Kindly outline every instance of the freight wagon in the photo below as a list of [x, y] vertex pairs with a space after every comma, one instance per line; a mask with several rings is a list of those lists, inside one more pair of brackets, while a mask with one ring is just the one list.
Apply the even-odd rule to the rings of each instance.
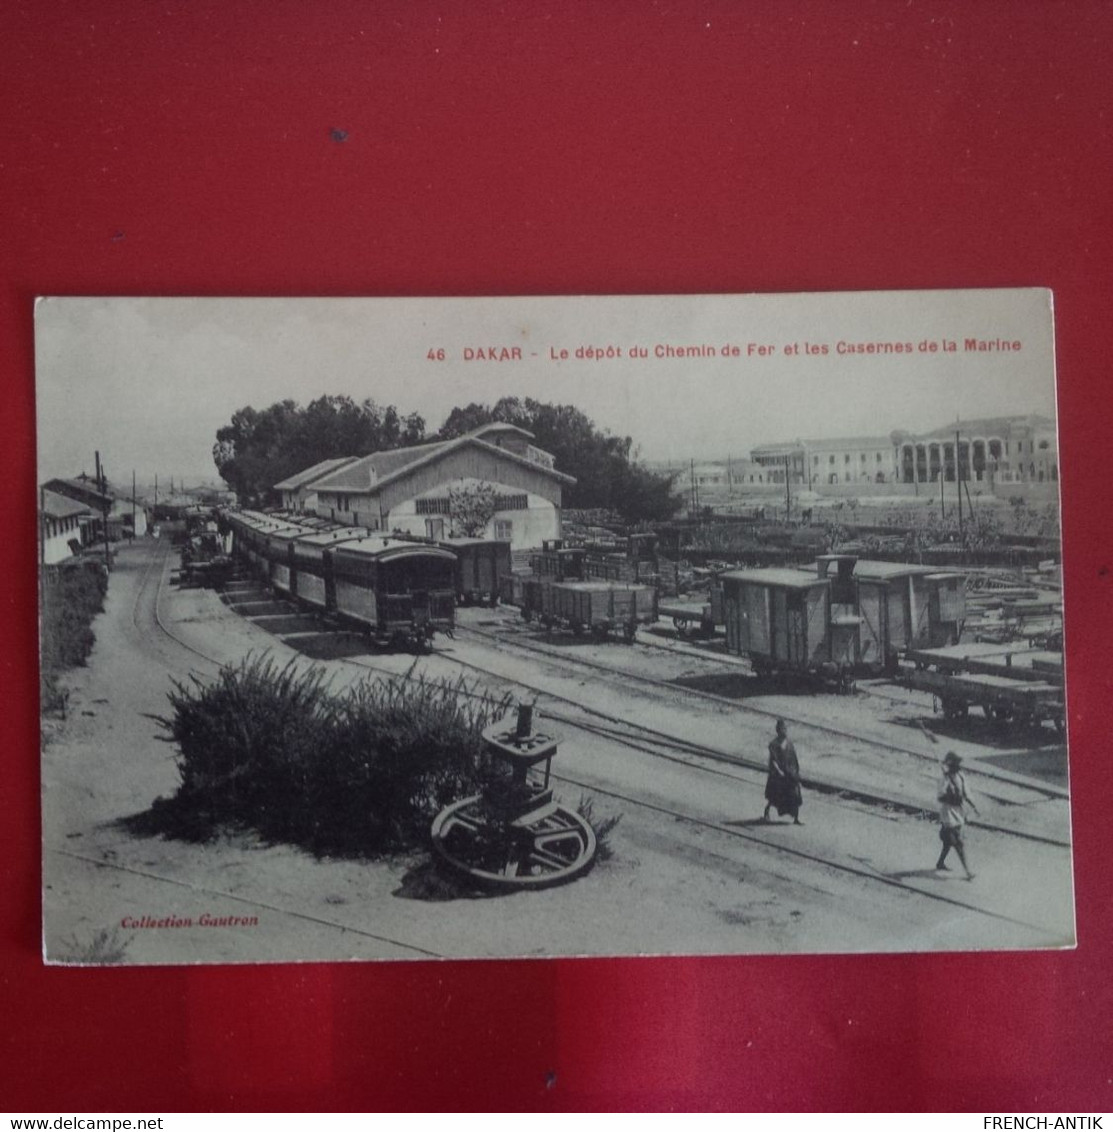
[[459, 537], [439, 539], [437, 545], [452, 552], [456, 557], [456, 593], [459, 604], [477, 604], [494, 605], [498, 602], [503, 579], [511, 576], [511, 544], [507, 541]]
[[1003, 725], [1014, 723], [1032, 726], [1048, 721], [1060, 732], [1066, 728], [1062, 653], [1014, 645], [997, 645], [976, 642], [932, 649], [911, 649], [905, 655], [904, 681], [909, 687], [932, 694], [934, 703], [948, 721], [967, 718], [971, 707], [980, 708], [985, 717]]
[[601, 638], [613, 631], [620, 631], [628, 642], [634, 639], [638, 625], [651, 623], [657, 619], [657, 601], [655, 588], [646, 585], [593, 581], [577, 581], [559, 582], [537, 578], [524, 580], [522, 615], [528, 621], [537, 619], [548, 628], [567, 627], [576, 635], [589, 631]]
[[813, 571], [791, 568], [728, 571], [720, 576], [728, 651], [749, 658], [757, 674], [784, 673], [836, 680], [841, 687], [849, 687], [854, 674], [894, 672], [901, 652], [907, 648], [957, 642], [964, 617], [963, 576], [920, 566], [862, 560], [849, 555], [820, 555]]

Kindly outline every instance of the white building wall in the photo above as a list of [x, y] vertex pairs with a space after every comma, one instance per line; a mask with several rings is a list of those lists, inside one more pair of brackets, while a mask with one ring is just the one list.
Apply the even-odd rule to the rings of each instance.
[[362, 526], [374, 530], [380, 529], [378, 500], [368, 493], [348, 492], [318, 493], [315, 513], [321, 517], [333, 519], [346, 526]]
[[70, 540], [80, 542], [81, 537], [79, 517], [74, 516], [63, 519], [44, 519], [44, 546], [43, 550], [45, 563], [49, 565], [63, 561], [71, 556]]
[[[559, 538], [561, 529], [560, 511], [552, 502], [534, 494], [522, 492], [514, 488], [492, 484], [498, 494], [513, 495], [526, 495], [527, 505], [525, 509], [511, 509], [497, 512], [487, 526], [482, 537], [493, 539], [505, 533], [505, 528], [500, 528], [500, 524], [510, 523], [510, 542], [513, 550], [539, 548], [545, 540]], [[417, 497], [395, 506], [388, 515], [385, 527], [389, 530], [399, 530], [424, 537], [429, 531], [427, 520], [444, 519], [444, 532], [449, 533], [451, 524], [447, 515], [429, 515], [418, 512]], [[446, 484], [429, 495], [444, 497], [452, 487], [464, 485], [462, 481], [457, 484]]]

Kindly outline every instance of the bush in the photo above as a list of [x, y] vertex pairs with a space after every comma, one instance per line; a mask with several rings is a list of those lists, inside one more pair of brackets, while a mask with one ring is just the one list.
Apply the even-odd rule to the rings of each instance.
[[290, 841], [322, 854], [365, 854], [410, 847], [425, 842], [433, 815], [448, 802], [479, 789], [488, 773], [481, 729], [505, 712], [509, 702], [474, 692], [462, 680], [454, 684], [410, 677], [388, 682], [368, 682], [341, 696], [329, 692], [318, 669], [298, 671], [295, 661], [281, 669], [268, 657], [249, 657], [237, 665], [225, 667], [214, 682], [177, 683], [170, 695], [173, 716], [160, 722], [179, 749], [180, 788], [174, 798], [156, 807], [164, 831], [189, 829], [194, 836], [212, 836], [222, 824], [233, 823], [251, 827], [270, 839]]
[[194, 811], [197, 818], [213, 826], [223, 821], [243, 820], [277, 836], [288, 836], [286, 827], [304, 816], [300, 802], [308, 790], [314, 764], [330, 741], [335, 719], [335, 702], [326, 694], [318, 671], [298, 672], [293, 662], [280, 670], [269, 658], [248, 658], [238, 665], [223, 667], [216, 681], [207, 685], [194, 676], [188, 684], [176, 683], [169, 697], [174, 716], [160, 721], [180, 750], [178, 766], [182, 782], [176, 800]]
[[103, 568], [98, 564], [46, 573], [43, 583], [43, 607], [41, 612], [40, 667], [40, 701], [43, 711], [64, 711], [67, 694], [59, 687], [57, 678], [62, 671], [84, 664], [95, 643], [95, 635], [91, 626], [96, 615], [103, 610], [107, 586], [107, 576]]

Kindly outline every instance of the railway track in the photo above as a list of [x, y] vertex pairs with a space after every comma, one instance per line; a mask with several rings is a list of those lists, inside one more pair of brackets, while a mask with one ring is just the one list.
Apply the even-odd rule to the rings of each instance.
[[412, 954], [415, 958], [446, 958], [443, 954], [379, 933], [375, 933], [354, 925], [282, 906], [271, 902], [226, 891], [222, 889], [181, 880], [147, 868], [142, 869], [67, 849], [53, 849], [58, 856], [82, 862], [100, 870], [133, 876], [183, 889], [193, 894], [235, 903], [258, 912], [268, 912], [347, 933]]
[[[524, 679], [521, 675], [510, 676], [461, 656], [442, 657], [456, 666], [545, 700], [545, 715], [563, 725], [627, 747], [656, 758], [698, 767], [696, 760], [764, 775], [765, 762], [690, 740], [602, 711]], [[857, 805], [921, 819], [931, 813], [920, 804], [852, 784], [808, 777], [802, 783], [811, 792]], [[516, 640], [511, 647], [540, 655], [553, 663], [582, 665], [622, 682], [639, 681], [678, 693], [711, 699], [730, 708], [770, 718], [778, 717], [778, 713], [739, 705], [736, 701], [593, 662], [522, 645]], [[1070, 848], [1069, 841], [979, 819], [975, 826], [987, 831], [1059, 848]], [[894, 749], [892, 745], [840, 729], [820, 726], [799, 719], [793, 723], [803, 731], [824, 732], [887, 751]], [[396, 670], [379, 665], [365, 657], [338, 657], [334, 662], [392, 680], [403, 678]], [[506, 650], [506, 639], [468, 627], [456, 632], [463, 637], [472, 634]], [[905, 752], [934, 763], [936, 758], [908, 748]], [[177, 639], [160, 619], [158, 625], [168, 636]], [[554, 709], [553, 704], [562, 704], [572, 711]], [[1049, 790], [1040, 796], [1059, 797]], [[196, 655], [205, 656], [186, 644]]]
[[[516, 677], [510, 680], [503, 674], [468, 660], [453, 658], [454, 662], [484, 676], [511, 683], [549, 701], [560, 701], [601, 722], [591, 723], [547, 706], [544, 714], [555, 721], [652, 755], [693, 766], [692, 757], [765, 775], [765, 763], [711, 746], [684, 739], [592, 708]], [[845, 783], [838, 783], [806, 776], [801, 784], [813, 793], [870, 808], [922, 819], [935, 814], [916, 803]], [[987, 831], [1059, 848], [1070, 848], [1069, 840], [1034, 833], [979, 819], [970, 825]], [[390, 676], [389, 671], [360, 661], [352, 661], [370, 670]], [[736, 708], [734, 701], [725, 701]]]
[[[741, 782], [745, 776], [764, 775], [764, 764], [641, 725], [579, 703], [459, 657], [443, 658], [456, 666], [568, 705], [574, 712], [545, 708], [545, 715], [562, 725], [624, 746], [654, 759], [664, 759], [728, 781]], [[554, 774], [555, 780], [627, 806], [637, 807], [759, 847], [765, 852], [817, 866], [949, 906], [1045, 935], [1047, 927], [982, 906], [970, 900], [928, 890], [865, 865], [798, 846], [786, 845], [732, 824], [718, 821], [568, 773]], [[925, 811], [904, 801], [812, 779], [805, 783], [818, 802], [844, 809], [848, 802], [856, 804], [866, 819], [893, 820], [894, 815], [925, 819]], [[142, 631], [139, 610], [155, 570], [158, 578], [153, 597], [149, 597], [150, 627], [207, 663], [220, 664], [222, 660], [194, 647], [171, 628], [159, 611], [166, 577], [166, 554], [150, 564], [137, 596], [133, 620]], [[406, 676], [363, 657], [340, 657], [333, 662], [397, 681]], [[1070, 843], [986, 823], [977, 823], [981, 829], [1056, 848], [1068, 848]], [[608, 675], [626, 679], [639, 678], [608, 671]], [[343, 930], [353, 930], [338, 921], [333, 926]], [[390, 941], [399, 946], [411, 947], [398, 941]]]
[[[748, 673], [754, 672], [748, 661], [725, 652], [714, 652], [706, 648], [701, 648], [681, 639], [671, 639], [642, 634], [637, 639], [638, 644], [648, 649], [655, 649], [670, 655], [689, 657], [695, 660], [739, 669]], [[855, 683], [855, 694], [868, 696], [883, 702], [904, 707], [911, 711], [923, 709], [925, 701], [933, 698], [930, 694], [913, 692], [879, 677], [869, 677]], [[1042, 745], [1046, 749], [1051, 750], [1062, 746], [1062, 736], [1056, 735], [1052, 741]], [[1064, 788], [1058, 793], [1064, 798], [1069, 796]]]
[[[563, 725], [630, 748], [655, 758], [668, 760], [708, 772], [730, 774], [734, 770], [764, 775], [764, 763], [655, 729], [588, 706], [516, 677], [512, 678], [468, 659], [451, 657], [451, 664], [545, 698], [549, 705], [561, 703], [572, 709], [572, 713], [546, 706], [546, 716]], [[874, 791], [813, 778], [805, 780], [805, 786], [815, 794], [857, 806], [924, 819], [928, 812], [920, 805]], [[737, 701], [689, 689], [680, 689], [668, 681], [657, 681], [578, 658], [556, 657], [542, 649], [527, 649], [553, 661], [581, 663], [613, 679], [638, 680], [659, 684], [675, 694], [678, 690], [709, 698], [738, 710]], [[981, 820], [976, 827], [991, 832], [1058, 848], [1069, 848], [1069, 840], [1037, 834]], [[335, 662], [390, 679], [400, 679], [399, 673], [363, 657], [339, 657]], [[822, 727], [800, 719], [798, 725], [890, 750], [892, 746], [838, 728]], [[156, 613], [159, 629], [195, 654], [213, 662], [219, 662], [180, 640]], [[468, 627], [462, 635], [475, 634], [505, 649], [507, 641]], [[746, 706], [743, 710], [770, 717], [777, 713]], [[626, 803], [651, 805], [622, 795], [614, 795]], [[597, 793], [610, 793], [595, 783], [589, 787]], [[698, 821], [690, 815], [673, 812], [673, 816]], [[934, 759], [910, 748], [907, 754]], [[567, 777], [569, 785], [586, 785]], [[514, 647], [521, 648], [521, 642], [514, 641]], [[1059, 796], [1048, 791], [1049, 798]], [[761, 838], [749, 838], [765, 844]]]
[[[469, 626], [457, 629], [457, 635], [465, 637], [470, 634], [502, 649], [515, 650], [541, 656], [550, 661], [579, 666], [612, 679], [626, 682], [633, 681], [665, 691], [672, 695], [682, 694], [773, 720], [783, 718], [795, 727], [815, 735], [826, 735], [887, 751], [895, 751], [918, 760], [938, 762], [936, 755], [913, 747], [875, 738], [828, 724], [818, 723], [784, 709], [774, 710], [747, 703], [743, 706], [735, 699], [679, 684], [673, 680], [657, 678], [579, 656], [569, 656], [566, 651], [558, 652], [517, 639], [512, 639]], [[1049, 799], [1066, 798], [1066, 791], [1049, 785], [1026, 783], [1027, 789]], [[967, 773], [972, 776], [1009, 781], [1006, 776], [997, 775], [987, 768], [967, 767]], [[902, 697], [894, 702], [913, 704]]]

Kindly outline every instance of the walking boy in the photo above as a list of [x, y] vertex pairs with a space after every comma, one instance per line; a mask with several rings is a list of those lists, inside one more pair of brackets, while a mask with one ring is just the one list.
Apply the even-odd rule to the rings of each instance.
[[978, 813], [977, 807], [967, 794], [964, 775], [960, 771], [961, 759], [954, 751], [947, 753], [943, 761], [943, 775], [938, 794], [940, 806], [940, 836], [942, 847], [936, 866], [936, 870], [947, 870], [946, 859], [951, 848], [955, 849], [966, 874], [966, 880], [972, 880], [974, 876], [968, 865], [963, 840], [963, 830], [966, 823], [965, 805], [969, 805], [974, 812]]

